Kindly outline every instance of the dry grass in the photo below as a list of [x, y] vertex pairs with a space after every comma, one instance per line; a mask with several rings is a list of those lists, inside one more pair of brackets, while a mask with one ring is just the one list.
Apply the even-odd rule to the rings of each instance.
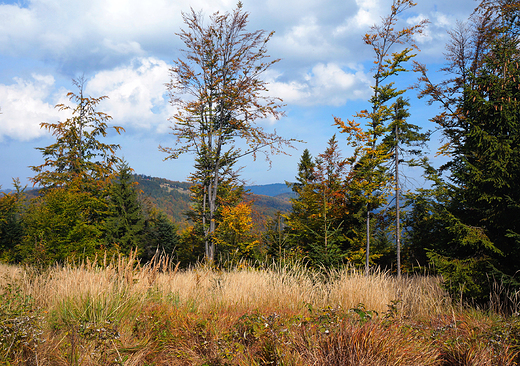
[[[440, 278], [423, 276], [398, 279], [385, 273], [376, 272], [367, 277], [351, 268], [324, 274], [311, 271], [301, 266], [287, 267], [273, 265], [265, 270], [245, 267], [222, 271], [203, 266], [182, 272], [162, 258], [147, 266], [139, 266], [131, 259], [115, 259], [110, 261], [105, 258], [102, 264], [88, 263], [78, 266], [67, 266], [38, 271], [0, 264], [0, 292], [10, 288], [13, 302], [31, 300], [17, 311], [4, 299], [3, 311], [35, 334], [40, 330], [42, 339], [31, 339], [22, 332], [12, 333], [13, 345], [1, 348], [0, 361], [31, 365], [263, 365], [271, 364], [308, 365], [513, 365], [516, 357], [510, 321], [509, 332], [493, 329], [500, 321], [451, 308], [450, 300], [440, 285]], [[32, 316], [32, 324], [25, 320], [24, 316]]]

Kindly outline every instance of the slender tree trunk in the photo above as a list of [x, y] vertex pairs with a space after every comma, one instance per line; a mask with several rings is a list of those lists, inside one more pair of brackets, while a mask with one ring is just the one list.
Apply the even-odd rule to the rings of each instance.
[[400, 198], [399, 175], [399, 159], [398, 155], [399, 141], [399, 137], [398, 135], [399, 131], [396, 123], [396, 129], [395, 131], [396, 135], [395, 158], [395, 166], [396, 164], [395, 173], [395, 180], [396, 184], [395, 188], [396, 202], [396, 240], [397, 262], [397, 273], [399, 279], [401, 276], [401, 259], [400, 228]]
[[281, 216], [280, 212], [277, 213], [278, 219], [278, 235], [279, 253], [278, 260], [281, 261], [282, 255], [282, 235], [281, 220]]
[[213, 263], [215, 256], [215, 248], [214, 235], [216, 228], [215, 218], [215, 214], [217, 206], [216, 201], [218, 188], [219, 178], [218, 172], [219, 168], [219, 164], [216, 164], [216, 167], [210, 188], [209, 205], [209, 232], [207, 238], [208, 242], [208, 248], [207, 259]]
[[221, 162], [221, 155], [223, 140], [219, 137], [216, 142], [215, 164], [213, 172], [212, 182], [210, 187], [209, 208], [210, 223], [209, 232], [208, 239], [209, 237], [209, 249], [207, 259], [212, 262], [214, 261], [216, 252], [214, 236], [215, 230], [216, 230], [215, 213], [217, 209], [217, 198], [219, 182], [219, 174]]
[[365, 271], [365, 275], [368, 276], [369, 272], [369, 265], [370, 245], [370, 216], [369, 203], [367, 203], [367, 209], [366, 230], [366, 256]]
[[205, 181], [203, 184], [203, 193], [202, 214], [202, 226], [204, 235], [205, 249], [205, 254], [206, 258], [209, 258], [209, 242], [208, 235], [207, 222], [206, 218], [207, 218], [206, 210], [208, 197], [208, 192], [209, 188]]
[[[370, 244], [370, 201], [372, 197], [373, 192], [371, 192], [367, 204], [366, 234], [366, 256], [365, 271], [365, 275], [368, 276], [369, 272], [369, 266]], [[375, 77], [374, 100], [377, 100], [379, 93], [379, 87], [381, 71], [381, 59], [378, 64], [378, 70]], [[373, 139], [372, 146], [372, 150], [375, 151], [376, 147], [377, 135], [376, 131], [379, 123], [375, 119], [375, 117], [372, 117]], [[375, 116], [377, 109], [375, 103], [372, 108], [372, 115]], [[386, 38], [384, 43], [386, 45]]]
[[323, 204], [324, 213], [323, 211], [324, 219], [324, 237], [325, 253], [325, 257], [328, 261], [328, 239], [327, 220], [327, 203], [325, 189], [323, 191], [323, 200], [324, 206]]

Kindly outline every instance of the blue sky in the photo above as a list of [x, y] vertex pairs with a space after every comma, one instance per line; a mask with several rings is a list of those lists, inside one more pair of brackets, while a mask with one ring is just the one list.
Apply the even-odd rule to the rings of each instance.
[[[74, 90], [71, 80], [83, 74], [87, 79], [86, 92], [95, 97], [105, 95], [109, 97], [98, 109], [113, 116], [112, 124], [122, 126], [127, 130], [121, 137], [111, 133], [105, 142], [121, 144], [119, 153], [137, 173], [184, 181], [192, 169], [193, 159], [189, 155], [175, 161], [163, 161], [166, 155], [158, 151], [158, 145], [174, 146], [174, 138], [169, 132], [169, 117], [173, 114], [164, 85], [169, 81], [168, 69], [179, 55], [180, 41], [175, 34], [183, 27], [181, 12], [200, 9], [208, 16], [216, 11], [229, 12], [237, 5], [234, 0], [195, 0], [191, 1], [165, 0], [34, 0], [0, 1], [0, 157], [0, 184], [4, 190], [12, 187], [12, 178], [19, 178], [24, 185], [33, 174], [27, 166], [43, 164], [41, 153], [34, 148], [49, 146], [53, 141], [52, 136], [38, 127], [41, 122], [54, 122], [66, 119], [54, 106], [67, 101], [66, 93]], [[277, 121], [257, 121], [268, 131], [276, 130], [280, 135], [305, 141], [286, 155], [273, 156], [271, 168], [261, 157], [256, 161], [248, 158], [241, 160], [242, 176], [249, 184], [267, 184], [294, 180], [300, 154], [306, 147], [314, 157], [322, 152], [331, 136], [339, 131], [333, 125], [333, 116], [349, 119], [356, 111], [366, 108], [370, 92], [373, 53], [363, 42], [361, 37], [390, 10], [391, 0], [243, 0], [244, 9], [250, 13], [249, 29], [275, 30], [275, 35], [267, 46], [271, 57], [283, 59], [265, 75], [271, 95], [284, 99], [286, 116]], [[427, 65], [434, 77], [443, 77], [433, 73], [442, 66], [445, 45], [449, 38], [447, 31], [454, 27], [457, 20], [466, 20], [477, 4], [474, 0], [424, 0], [404, 14], [401, 24], [411, 24], [427, 17], [431, 22], [424, 34], [416, 40], [422, 50], [416, 60]], [[412, 104], [410, 120], [426, 129], [433, 128], [428, 120], [438, 111], [436, 107], [429, 107], [411, 91], [408, 95]], [[343, 135], [337, 135], [345, 157], [350, 152]], [[410, 75], [399, 81], [401, 88], [414, 81], [414, 76]], [[430, 148], [433, 156], [437, 143], [434, 139]]]

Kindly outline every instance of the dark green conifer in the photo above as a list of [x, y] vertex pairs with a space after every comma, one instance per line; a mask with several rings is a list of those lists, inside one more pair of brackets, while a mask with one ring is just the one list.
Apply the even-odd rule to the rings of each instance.
[[106, 221], [106, 227], [107, 233], [106, 238], [108, 245], [116, 245], [122, 253], [128, 255], [131, 250], [142, 249], [144, 218], [142, 207], [139, 201], [137, 184], [132, 176], [131, 169], [127, 163], [123, 162], [119, 167], [119, 171], [116, 178], [112, 183], [109, 192], [109, 216]]

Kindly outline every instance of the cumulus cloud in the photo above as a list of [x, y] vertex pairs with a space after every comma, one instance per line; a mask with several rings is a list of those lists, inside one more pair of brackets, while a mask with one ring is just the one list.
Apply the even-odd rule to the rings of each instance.
[[[364, 52], [352, 52], [354, 48], [359, 48], [363, 43], [361, 38], [363, 29], [358, 24], [357, 15], [365, 9], [353, 1], [339, 3], [335, 1], [326, 0], [322, 2], [312, 1], [306, 1], [302, 4], [296, 4], [285, 12], [279, 12], [285, 17], [284, 22], [278, 24], [273, 42], [273, 54], [283, 58], [284, 62], [294, 65], [309, 67], [319, 62], [323, 63], [332, 62], [343, 62], [347, 60], [355, 62], [362, 60]], [[373, 0], [362, 0], [367, 3]]]
[[164, 61], [150, 57], [148, 58], [136, 58], [130, 64], [97, 73], [87, 84], [87, 92], [95, 96], [107, 95], [109, 98], [102, 105], [103, 111], [112, 116], [115, 124], [148, 129], [154, 129], [160, 132], [164, 132], [169, 124], [166, 119], [173, 113], [168, 104], [165, 85], [169, 78], [169, 67]]
[[380, 18], [384, 13], [382, 13], [388, 10], [382, 5], [387, 5], [377, 0], [356, 0], [358, 7], [358, 11], [352, 19], [351, 25], [357, 28], [368, 29], [373, 25], [379, 22]]
[[64, 102], [63, 96], [67, 93], [55, 94], [54, 86], [55, 81], [53, 76], [33, 74], [31, 80], [24, 80], [20, 78], [15, 78], [13, 84], [9, 85], [0, 85], [0, 99], [1, 103], [0, 128], [0, 140], [6, 137], [23, 141], [27, 141], [41, 136], [47, 133], [39, 127], [41, 122], [56, 122], [59, 118], [59, 113], [54, 107], [55, 104]]
[[283, 82], [278, 80], [281, 75], [273, 76], [270, 83], [269, 89], [272, 94], [282, 98], [285, 103], [308, 106], [318, 105], [341, 106], [350, 100], [366, 99], [370, 93], [369, 82], [369, 77], [361, 70], [350, 70], [346, 71], [337, 64], [333, 63], [324, 64], [319, 63], [313, 67], [311, 71], [305, 74], [301, 80], [295, 80]]
[[[91, 55], [91, 63], [112, 67], [119, 62], [118, 55], [127, 54], [131, 57], [143, 56], [142, 52], [171, 52], [178, 41], [174, 34], [183, 26], [181, 12], [189, 11], [190, 6], [197, 10], [202, 9], [207, 16], [217, 10], [228, 11], [235, 7], [236, 0], [194, 0], [189, 3], [165, 0], [147, 2], [140, 0], [27, 0], [27, 6], [0, 4], [0, 50], [20, 56], [33, 55], [46, 58], [56, 58], [64, 62], [71, 62]], [[314, 26], [302, 31], [317, 30], [312, 36], [329, 41], [330, 51], [346, 39], [355, 39], [389, 11], [390, 3], [382, 0], [352, 0], [348, 1], [326, 0], [287, 0], [282, 2], [275, 0], [265, 0], [243, 4], [246, 11], [250, 11], [253, 27], [276, 31], [283, 38], [294, 39], [294, 32], [300, 30], [308, 22]], [[411, 16], [415, 13], [421, 13], [430, 18], [457, 18], [466, 17], [469, 10], [467, 0], [455, 3], [448, 0], [437, 0], [433, 2], [419, 2], [418, 6], [402, 16]], [[449, 13], [440, 14], [439, 8], [449, 9]], [[107, 64], [111, 60], [116, 64]]]
[[[112, 123], [126, 127], [149, 130], [164, 133], [170, 124], [167, 120], [173, 111], [168, 102], [164, 83], [168, 80], [168, 66], [164, 61], [153, 58], [137, 58], [127, 65], [96, 73], [87, 83], [85, 89], [86, 93], [94, 98], [104, 95], [110, 97], [99, 106], [99, 110], [105, 112], [113, 117]], [[56, 87], [54, 76], [33, 74], [30, 80], [15, 78], [14, 83], [10, 85], [0, 85], [0, 96], [2, 112], [0, 116], [0, 138], [7, 137], [23, 141], [34, 139], [48, 133], [38, 127], [41, 122], [53, 122], [66, 119], [68, 116], [53, 107], [57, 104], [63, 103], [69, 105], [65, 89]]]
[[[180, 42], [176, 34], [183, 26], [181, 12], [189, 11], [190, 6], [197, 10], [202, 9], [206, 16], [218, 10], [222, 12], [229, 11], [235, 7], [235, 0], [195, 0], [188, 3], [165, 0], [146, 2], [139, 0], [28, 0], [25, 6], [19, 5], [0, 4], [0, 52], [13, 57], [41, 60], [56, 66], [61, 73], [70, 76], [83, 72], [91, 74], [127, 63], [135, 57], [148, 57], [152, 55], [166, 59], [176, 58]], [[250, 18], [252, 29], [276, 30], [276, 34], [268, 48], [274, 57], [286, 60], [284, 68], [304, 66], [308, 68], [319, 62], [362, 62], [371, 51], [364, 46], [360, 37], [389, 10], [389, 3], [381, 0], [352, 0], [348, 1], [326, 0], [289, 0], [281, 2], [276, 0], [265, 0], [260, 2], [245, 3], [243, 8], [251, 13]], [[453, 19], [468, 12], [466, 1], [455, 4], [445, 0], [437, 0], [434, 5], [421, 3], [404, 16], [414, 16], [420, 14], [431, 19], [435, 28], [430, 32], [434, 35], [443, 34]], [[438, 51], [435, 45], [437, 38], [421, 38], [421, 48], [427, 53], [432, 46]], [[450, 10], [450, 15], [438, 11], [442, 7]]]
[[[93, 0], [89, 1], [77, 0], [29, 0], [26, 7], [19, 5], [0, 4], [0, 52], [17, 57], [27, 57], [57, 62], [62, 70], [69, 73], [90, 72], [105, 68], [111, 68], [134, 57], [145, 56], [145, 52], [171, 52], [178, 39], [174, 33], [179, 31], [182, 24], [181, 11], [189, 11], [189, 7], [186, 3], [164, 0], [146, 2], [139, 0]], [[204, 7], [205, 11], [212, 12], [226, 6], [227, 1], [196, 1], [191, 4], [195, 9]]]

